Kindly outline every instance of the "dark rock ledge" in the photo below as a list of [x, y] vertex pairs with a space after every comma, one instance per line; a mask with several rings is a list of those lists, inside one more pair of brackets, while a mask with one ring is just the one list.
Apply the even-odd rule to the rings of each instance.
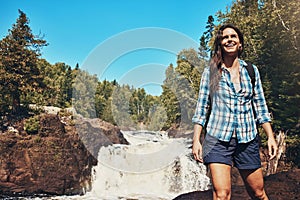
[[[27, 134], [23, 129], [24, 125], [22, 120], [15, 128], [18, 132], [7, 131], [0, 134], [0, 195], [16, 196], [20, 195], [24, 196], [29, 195], [64, 195], [83, 194], [83, 188], [88, 190], [90, 186], [92, 167], [97, 164], [97, 154], [101, 145], [108, 145], [114, 143], [127, 143], [118, 128], [108, 123], [102, 121], [98, 119], [90, 121], [86, 119], [77, 121], [78, 126], [75, 126], [74, 120], [68, 120], [64, 119], [63, 124], [60, 116], [51, 114], [42, 114], [39, 119], [39, 128], [37, 134]], [[93, 134], [87, 134], [92, 131]], [[80, 135], [77, 130], [81, 131]]]

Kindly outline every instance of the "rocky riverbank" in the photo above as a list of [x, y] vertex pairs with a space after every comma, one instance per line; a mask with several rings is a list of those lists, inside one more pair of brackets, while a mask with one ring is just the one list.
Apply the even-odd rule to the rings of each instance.
[[[18, 195], [46, 194], [53, 195], [65, 195], [80, 194], [84, 192], [84, 188], [89, 188], [91, 179], [91, 168], [97, 164], [97, 159], [96, 155], [102, 145], [108, 145], [114, 143], [121, 143], [126, 144], [127, 142], [121, 135], [120, 129], [110, 124], [97, 119], [91, 121], [82, 119], [78, 119], [76, 123], [70, 118], [63, 117], [53, 114], [41, 114], [38, 119], [38, 129], [36, 133], [28, 134], [24, 129], [24, 120], [20, 121], [5, 131], [0, 134], [0, 194], [4, 194], [13, 196]], [[77, 131], [81, 131], [80, 135]]]
[[[85, 190], [89, 190], [91, 185], [91, 179], [92, 167], [97, 165], [97, 155], [101, 146], [107, 146], [113, 144], [129, 144], [124, 138], [119, 128], [111, 124], [98, 119], [87, 119], [83, 118], [73, 119], [71, 115], [62, 115], [58, 113], [54, 114], [42, 114], [37, 117], [37, 130], [29, 133], [24, 130], [25, 124], [25, 120], [21, 120], [12, 124], [4, 131], [0, 132], [0, 198], [4, 196], [16, 196], [57, 195], [65, 195], [82, 194]], [[265, 177], [266, 183], [266, 190], [272, 199], [296, 199], [299, 193], [300, 179], [300, 169], [290, 169], [283, 165], [279, 165], [281, 172], [270, 176]], [[233, 199], [247, 199], [248, 197], [245, 189], [237, 171], [233, 168], [232, 179], [233, 183], [232, 194]], [[211, 199], [211, 191], [199, 192], [194, 192], [180, 195], [175, 199]], [[191, 137], [192, 131], [182, 131], [170, 129], [168, 132], [169, 137]], [[261, 157], [264, 170], [266, 170], [267, 164], [267, 160], [262, 150]]]

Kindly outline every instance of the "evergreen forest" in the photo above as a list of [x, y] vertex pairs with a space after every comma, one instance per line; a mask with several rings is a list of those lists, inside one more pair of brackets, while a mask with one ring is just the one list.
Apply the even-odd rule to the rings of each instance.
[[26, 117], [31, 111], [30, 105], [56, 106], [62, 108], [74, 107], [77, 113], [85, 117], [96, 117], [122, 127], [137, 127], [141, 124], [151, 130], [166, 130], [170, 128], [192, 129], [191, 119], [194, 113], [202, 71], [207, 65], [209, 58], [215, 31], [223, 23], [233, 23], [243, 31], [245, 39], [245, 49], [242, 59], [250, 61], [259, 68], [261, 77], [268, 106], [273, 118], [272, 125], [275, 131], [282, 130], [287, 134], [289, 144], [295, 149], [299, 149], [300, 121], [300, 21], [300, 0], [260, 0], [256, 1], [244, 0], [234, 0], [224, 13], [220, 11], [208, 17], [204, 33], [199, 33], [199, 49], [182, 49], [177, 56], [177, 62], [169, 65], [165, 73], [165, 79], [161, 87], [163, 91], [160, 96], [154, 96], [147, 94], [143, 88], [135, 88], [129, 85], [120, 85], [116, 80], [110, 81], [106, 80], [100, 81], [97, 76], [80, 69], [80, 65], [70, 66], [65, 63], [50, 64], [47, 60], [41, 58], [42, 50], [48, 44], [42, 35], [34, 35], [30, 27], [28, 18], [24, 12], [19, 9], [19, 16], [6, 35], [0, 42], [0, 112], [1, 126], [5, 123], [5, 119]]

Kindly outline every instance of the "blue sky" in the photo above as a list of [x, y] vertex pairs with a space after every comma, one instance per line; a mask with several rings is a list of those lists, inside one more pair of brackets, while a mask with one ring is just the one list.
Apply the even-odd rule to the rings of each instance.
[[[171, 63], [176, 64], [176, 55], [181, 48], [190, 48], [198, 45], [199, 39], [205, 28], [207, 17], [214, 14], [219, 10], [224, 10], [231, 5], [232, 0], [212, 0], [208, 1], [200, 0], [181, 0], [177, 1], [171, 0], [84, 0], [13, 0], [7, 1], [1, 0], [0, 15], [0, 37], [2, 38], [8, 34], [8, 30], [19, 16], [18, 9], [26, 13], [30, 21], [30, 26], [34, 34], [42, 33], [49, 45], [42, 50], [42, 57], [52, 64], [59, 62], [63, 62], [73, 67], [78, 63], [83, 68], [93, 74], [97, 74], [100, 80], [106, 79], [111, 80], [116, 79], [120, 82], [133, 84], [137, 87], [144, 87], [150, 93], [158, 95], [161, 91], [160, 86], [164, 77], [163, 70]], [[149, 68], [154, 68], [145, 74], [139, 73]], [[131, 80], [136, 83], [127, 83]]]

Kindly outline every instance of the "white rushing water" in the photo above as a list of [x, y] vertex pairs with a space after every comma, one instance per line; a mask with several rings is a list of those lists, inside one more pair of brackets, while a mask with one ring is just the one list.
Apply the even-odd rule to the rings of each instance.
[[124, 136], [131, 145], [115, 145], [101, 148], [98, 157], [98, 164], [94, 169], [94, 175], [91, 192], [87, 193], [86, 196], [94, 197], [100, 199], [119, 199], [123, 197], [125, 199], [171, 199], [181, 194], [193, 191], [206, 190], [210, 188], [210, 181], [206, 174], [206, 167], [202, 164], [195, 162], [191, 157], [190, 141], [184, 138], [172, 139], [168, 138], [164, 133], [140, 131], [138, 132], [123, 132]]
[[123, 131], [124, 136], [130, 144], [128, 145], [114, 145], [101, 148], [98, 155], [98, 165], [93, 168], [93, 172], [92, 189], [83, 196], [63, 197], [58, 197], [53, 199], [77, 199], [92, 200], [96, 199], [107, 200], [133, 199], [148, 200], [154, 200], [163, 199], [170, 200], [181, 194], [194, 191], [203, 191], [210, 188], [210, 180], [206, 175], [206, 167], [202, 164], [195, 161], [191, 156], [191, 141], [184, 138], [180, 138], [172, 139], [167, 137], [165, 133], [141, 131], [137, 132], [127, 132]]

